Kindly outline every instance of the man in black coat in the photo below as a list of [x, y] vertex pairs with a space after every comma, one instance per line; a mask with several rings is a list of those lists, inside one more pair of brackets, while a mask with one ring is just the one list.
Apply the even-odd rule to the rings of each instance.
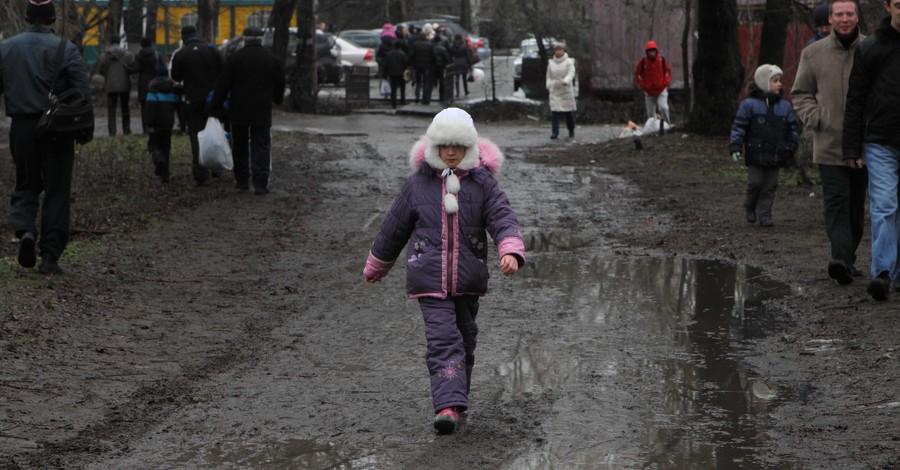
[[208, 118], [206, 107], [206, 98], [214, 88], [216, 81], [222, 69], [222, 58], [215, 48], [203, 41], [197, 33], [196, 27], [189, 25], [182, 28], [181, 32], [183, 45], [175, 54], [172, 60], [171, 77], [177, 82], [182, 82], [192, 153], [192, 173], [197, 186], [203, 185], [210, 179], [211, 171], [199, 164], [199, 145], [197, 134], [204, 129]]
[[230, 56], [226, 62], [214, 94], [210, 111], [213, 116], [227, 117], [231, 124], [233, 148], [234, 174], [237, 190], [249, 190], [250, 170], [256, 195], [268, 194], [268, 182], [271, 169], [271, 131], [273, 102], [279, 104], [283, 102], [285, 86], [285, 72], [280, 60], [270, 51], [262, 46], [263, 31], [256, 27], [247, 27], [244, 32], [244, 47]]

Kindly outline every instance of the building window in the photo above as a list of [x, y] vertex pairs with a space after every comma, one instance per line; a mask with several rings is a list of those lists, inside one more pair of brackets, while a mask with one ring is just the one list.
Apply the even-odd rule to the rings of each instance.
[[247, 27], [257, 27], [263, 29], [269, 25], [270, 11], [258, 11], [249, 15], [247, 19]]

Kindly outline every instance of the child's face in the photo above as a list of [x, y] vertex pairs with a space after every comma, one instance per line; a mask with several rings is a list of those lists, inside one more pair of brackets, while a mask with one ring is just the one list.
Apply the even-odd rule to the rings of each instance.
[[460, 145], [438, 145], [440, 159], [450, 168], [455, 169], [464, 157], [467, 147]]
[[779, 94], [782, 90], [783, 87], [782, 82], [782, 75], [775, 75], [770, 79], [769, 84], [769, 91], [774, 94]]

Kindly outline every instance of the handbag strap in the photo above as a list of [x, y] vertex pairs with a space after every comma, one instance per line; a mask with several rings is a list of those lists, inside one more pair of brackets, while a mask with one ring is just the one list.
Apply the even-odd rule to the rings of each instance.
[[60, 45], [59, 45], [55, 59], [55, 65], [53, 75], [50, 84], [50, 88], [49, 95], [53, 96], [53, 88], [59, 76], [60, 70], [61, 70], [66, 43], [65, 39], [60, 39]]

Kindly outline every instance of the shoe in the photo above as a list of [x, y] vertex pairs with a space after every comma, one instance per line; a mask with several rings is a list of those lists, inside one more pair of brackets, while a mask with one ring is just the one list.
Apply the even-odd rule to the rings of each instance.
[[755, 223], [757, 219], [757, 216], [755, 211], [751, 210], [746, 210], [745, 213], [745, 217], [748, 223]]
[[760, 226], [765, 227], [773, 227], [774, 225], [773, 221], [769, 218], [767, 217], [763, 217], [760, 222]]
[[460, 419], [458, 412], [453, 408], [445, 408], [436, 415], [434, 419], [434, 429], [440, 434], [449, 434], [457, 430]]
[[881, 301], [887, 300], [891, 282], [888, 271], [883, 271], [870, 281], [867, 290], [874, 300]]
[[554, 134], [553, 136], [552, 134], [550, 138], [553, 139], [558, 139], [558, 136]]
[[222, 174], [218, 171], [211, 171], [210, 174], [211, 177], [214, 178], [219, 178], [221, 175]]
[[257, 195], [264, 195], [269, 193], [269, 190], [265, 187], [256, 187], [254, 193]]
[[852, 283], [853, 281], [851, 270], [845, 263], [839, 260], [832, 260], [828, 265], [828, 274], [830, 278], [836, 280], [838, 284], [845, 285]]
[[570, 131], [568, 136], [570, 137], [568, 138], [574, 138], [574, 131]]
[[41, 274], [63, 274], [63, 270], [59, 266], [56, 258], [52, 255], [49, 254], [42, 257], [42, 262], [38, 269]]
[[235, 190], [236, 189], [240, 191], [248, 191], [249, 189], [249, 184], [247, 183], [236, 182], [235, 186]]
[[20, 239], [17, 260], [20, 266], [27, 268], [32, 268], [36, 265], [35, 242], [35, 237], [33, 233], [29, 232], [25, 232]]
[[861, 277], [863, 276], [863, 272], [858, 268], [854, 265], [851, 265], [850, 270], [851, 276], [856, 277]]

